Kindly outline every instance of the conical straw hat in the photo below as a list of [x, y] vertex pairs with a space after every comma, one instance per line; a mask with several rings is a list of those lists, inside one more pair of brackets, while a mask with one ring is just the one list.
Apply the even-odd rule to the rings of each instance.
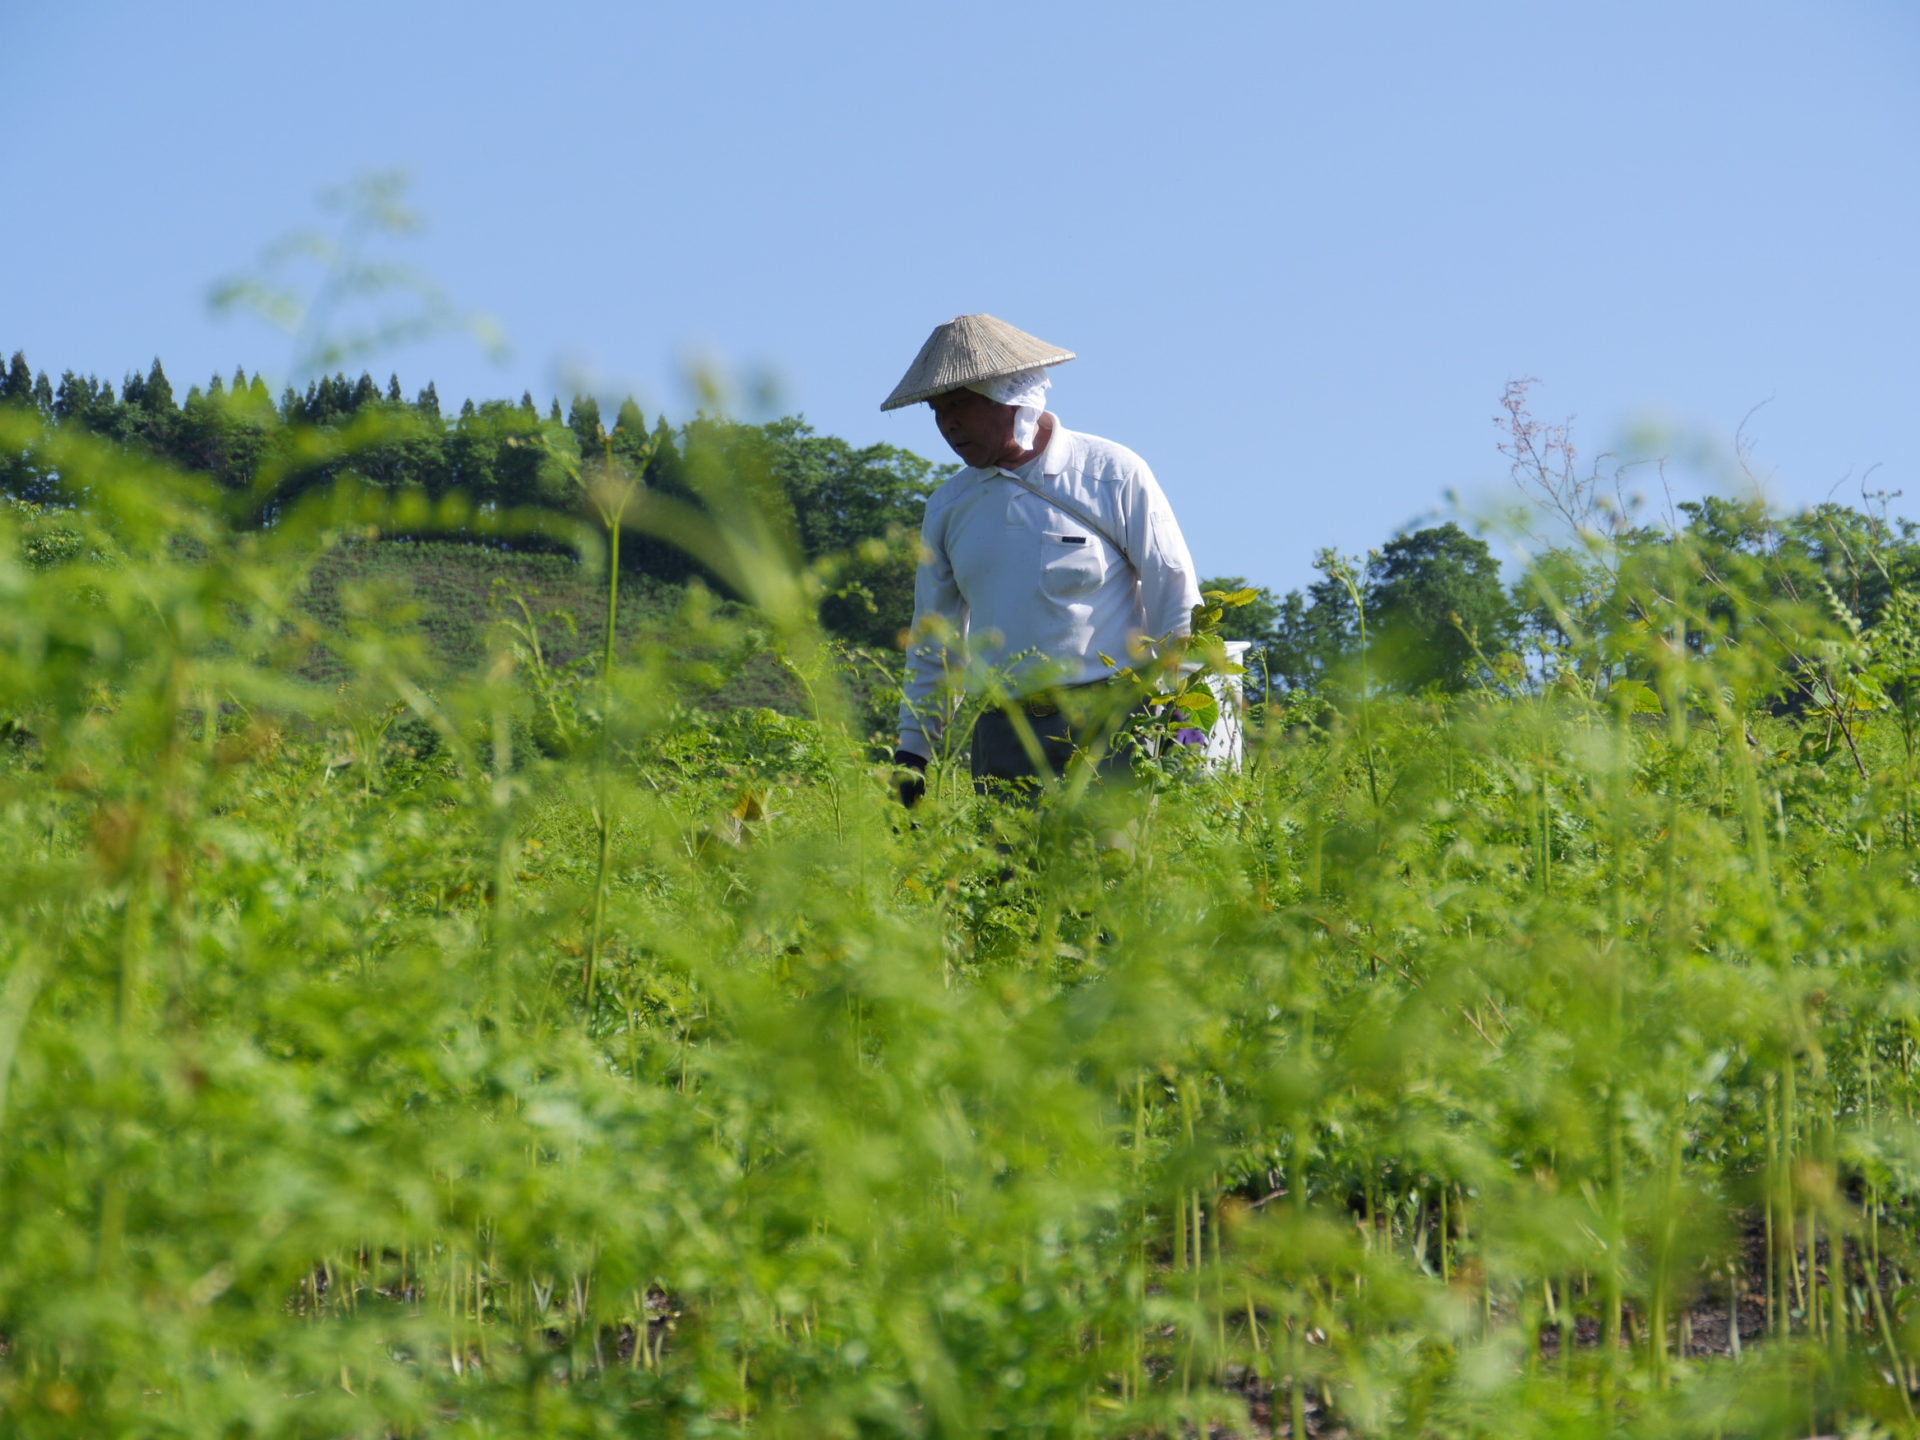
[[880, 407], [883, 411], [902, 407], [972, 384], [1034, 368], [1058, 364], [1075, 358], [1074, 352], [1055, 347], [988, 314], [963, 315], [934, 329], [904, 377]]

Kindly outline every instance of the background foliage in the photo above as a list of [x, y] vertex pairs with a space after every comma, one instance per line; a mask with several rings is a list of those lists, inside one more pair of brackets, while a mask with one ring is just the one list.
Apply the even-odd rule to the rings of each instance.
[[[1853, 512], [1786, 522], [1716, 504], [1662, 535], [1589, 527], [1535, 565], [1502, 647], [1486, 614], [1449, 684], [1394, 667], [1386, 643], [1440, 604], [1404, 580], [1427, 563], [1486, 595], [1469, 536], [1438, 534], [1363, 569], [1328, 556], [1351, 642], [1255, 711], [1249, 767], [1232, 777], [1166, 772], [1030, 810], [987, 806], [944, 767], [907, 825], [846, 681], [864, 662], [820, 629], [821, 609], [871, 533], [878, 480], [803, 428], [702, 422], [621, 456], [623, 427], [565, 438], [538, 418], [495, 453], [546, 488], [487, 498], [364, 474], [405, 430], [260, 421], [286, 488], [187, 472], [88, 422], [0, 410], [0, 449], [43, 490], [8, 507], [0, 540], [0, 823], [12, 881], [0, 894], [0, 1414], [10, 1435], [1170, 1434], [1204, 1427], [1410, 1435], [1782, 1435], [1913, 1426], [1916, 1308], [1915, 684], [1920, 642], [1901, 552]], [[491, 556], [497, 603], [435, 638], [432, 572]], [[617, 554], [668, 545], [700, 584], [619, 589]], [[788, 707], [713, 704], [758, 663], [785, 677]], [[671, 441], [678, 485], [647, 483]]]

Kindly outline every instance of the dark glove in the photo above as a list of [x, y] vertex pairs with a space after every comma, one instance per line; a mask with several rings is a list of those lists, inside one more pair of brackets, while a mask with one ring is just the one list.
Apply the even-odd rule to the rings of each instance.
[[923, 796], [926, 788], [924, 775], [928, 762], [926, 757], [904, 750], [896, 750], [893, 757], [894, 765], [911, 773], [899, 776], [896, 781], [897, 794], [903, 806], [911, 810]]

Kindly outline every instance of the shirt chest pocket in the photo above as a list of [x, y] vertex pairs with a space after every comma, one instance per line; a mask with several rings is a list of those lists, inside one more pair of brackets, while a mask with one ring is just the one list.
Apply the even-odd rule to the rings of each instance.
[[1034, 495], [1022, 494], [1010, 497], [1007, 517], [1010, 528], [1023, 532], [1036, 551], [1042, 592], [1051, 598], [1070, 600], [1087, 596], [1105, 581], [1108, 567], [1107, 546], [1081, 524]]
[[1040, 533], [1042, 590], [1051, 597], [1065, 599], [1082, 597], [1097, 589], [1106, 577], [1106, 563], [1103, 547], [1097, 538], [1076, 530], [1054, 529]]

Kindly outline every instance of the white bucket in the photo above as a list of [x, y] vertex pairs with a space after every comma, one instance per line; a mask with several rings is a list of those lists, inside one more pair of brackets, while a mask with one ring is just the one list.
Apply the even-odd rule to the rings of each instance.
[[[1210, 771], [1240, 771], [1244, 756], [1244, 719], [1246, 707], [1242, 674], [1216, 674], [1206, 676], [1206, 683], [1219, 702], [1218, 715], [1204, 742], [1204, 766]], [[1242, 665], [1252, 642], [1241, 640], [1222, 641], [1226, 658], [1231, 664]], [[1197, 661], [1183, 665], [1183, 673], [1196, 673], [1201, 667]]]

